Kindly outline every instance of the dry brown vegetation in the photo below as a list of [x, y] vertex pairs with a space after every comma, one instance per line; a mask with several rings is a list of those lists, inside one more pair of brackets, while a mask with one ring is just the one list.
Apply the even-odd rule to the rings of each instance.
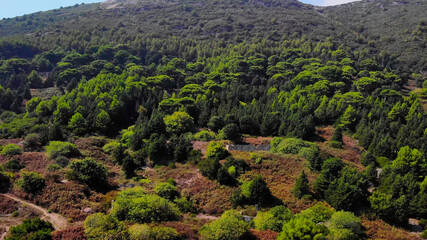
[[322, 152], [327, 153], [335, 157], [341, 158], [342, 160], [355, 166], [360, 169], [364, 169], [363, 165], [361, 165], [360, 161], [361, 153], [363, 152], [363, 148], [359, 146], [357, 140], [351, 137], [344, 134], [343, 137], [343, 146], [339, 149], [330, 147], [328, 141], [330, 141], [334, 132], [334, 128], [331, 126], [326, 126], [322, 127], [316, 127], [316, 134], [321, 138], [326, 141], [318, 141], [316, 142], [320, 148]]
[[419, 240], [423, 239], [421, 238], [417, 235], [412, 233], [410, 233], [402, 229], [394, 227], [388, 224], [381, 220], [374, 220], [376, 221], [369, 220], [365, 218], [362, 218], [362, 226], [366, 229], [366, 233], [369, 239], [380, 240]]

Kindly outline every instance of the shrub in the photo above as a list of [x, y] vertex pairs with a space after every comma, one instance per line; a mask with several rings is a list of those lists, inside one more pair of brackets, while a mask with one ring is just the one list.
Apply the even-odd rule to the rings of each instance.
[[21, 164], [19, 159], [13, 159], [9, 161], [4, 165], [6, 169], [13, 171], [18, 171], [26, 167], [24, 166], [26, 165]]
[[315, 223], [309, 219], [304, 218], [300, 217], [297, 217], [284, 224], [282, 231], [278, 237], [278, 240], [301, 239], [325, 239], [329, 232], [327, 227]]
[[42, 190], [45, 186], [45, 180], [40, 173], [36, 172], [21, 171], [21, 178], [16, 181], [17, 186], [27, 193], [35, 194], [36, 193]]
[[35, 133], [31, 133], [26, 136], [24, 142], [24, 148], [27, 149], [33, 149], [37, 148], [40, 144], [40, 137], [39, 135]]
[[369, 151], [365, 151], [367, 152], [363, 152], [361, 156], [361, 163], [365, 166], [367, 166], [371, 164], [372, 163], [376, 164], [376, 159], [374, 155]]
[[72, 157], [77, 157], [81, 154], [77, 148], [74, 144], [68, 142], [52, 141], [51, 141], [47, 147], [46, 145], [46, 150], [48, 158], [53, 159], [55, 159], [60, 156], [71, 158]]
[[164, 122], [166, 126], [168, 132], [175, 134], [180, 134], [191, 131], [194, 125], [194, 123], [193, 119], [188, 113], [184, 112], [176, 112], [171, 115], [169, 115], [164, 118]]
[[55, 159], [56, 164], [57, 164], [62, 167], [64, 167], [68, 166], [68, 165], [70, 161], [67, 157], [61, 156], [59, 156], [56, 158]]
[[68, 179], [77, 181], [88, 185], [89, 187], [101, 190], [108, 185], [107, 175], [108, 173], [106, 167], [102, 164], [101, 164], [90, 158], [87, 158], [83, 160], [76, 160], [71, 162], [69, 166], [71, 170], [67, 172]]
[[182, 197], [180, 198], [176, 198], [174, 201], [174, 202], [179, 209], [180, 211], [185, 212], [196, 213], [196, 210], [194, 206], [194, 203], [186, 198], [187, 197]]
[[229, 156], [229, 152], [226, 150], [224, 145], [222, 142], [214, 141], [212, 142], [210, 142], [207, 148], [207, 153], [206, 151], [207, 158], [212, 159], [219, 160], [224, 159]]
[[199, 169], [202, 175], [212, 180], [216, 179], [218, 170], [221, 166], [221, 165], [218, 160], [209, 158], [201, 161], [200, 162], [198, 165], [198, 169]]
[[97, 239], [101, 240], [106, 239], [125, 240], [128, 239], [128, 235], [125, 224], [119, 221], [115, 218], [110, 215], [108, 215], [101, 213], [94, 213], [96, 214], [89, 215], [84, 222], [84, 226], [86, 235], [87, 235], [88, 239]]
[[223, 139], [230, 140], [234, 142], [241, 142], [242, 138], [239, 127], [235, 124], [227, 124], [220, 132], [220, 134]]
[[334, 210], [327, 206], [325, 203], [320, 202], [318, 203], [312, 207], [307, 209], [300, 212], [297, 216], [309, 219], [315, 223], [325, 222], [329, 220], [334, 212]]
[[266, 183], [263, 179], [261, 175], [258, 175], [252, 180], [244, 183], [241, 187], [241, 194], [244, 198], [245, 199], [247, 204], [257, 204], [264, 205], [270, 200], [272, 196], [270, 191]]
[[310, 163], [310, 168], [313, 170], [320, 170], [324, 160], [320, 157], [320, 152], [319, 148], [316, 144], [305, 141], [301, 139], [295, 138], [291, 138], [275, 137], [270, 144], [272, 152], [288, 154], [297, 154], [307, 159]]
[[166, 199], [172, 200], [179, 196], [179, 191], [178, 193], [177, 187], [169, 183], [160, 183], [155, 186], [154, 191], [156, 194]]
[[57, 164], [51, 164], [47, 166], [46, 169], [48, 172], [55, 172], [61, 169], [61, 166]]
[[248, 234], [249, 224], [244, 221], [240, 214], [237, 211], [231, 210], [225, 212], [219, 219], [212, 222], [203, 226], [200, 231], [200, 235], [202, 240], [221, 240], [225, 239], [230, 240], [242, 240], [246, 238]]
[[194, 139], [198, 141], [210, 141], [215, 139], [216, 137], [215, 133], [207, 130], [203, 130], [199, 132], [198, 131], [195, 135], [194, 133]]
[[269, 212], [259, 212], [254, 220], [255, 228], [261, 230], [265, 230], [269, 229], [277, 232], [281, 232], [283, 224], [293, 218], [293, 216], [290, 210], [284, 206], [277, 206], [267, 211]]
[[223, 166], [221, 166], [218, 170], [217, 175], [217, 179], [220, 184], [227, 185], [231, 185], [235, 184], [236, 181], [233, 176], [230, 175], [227, 168]]
[[138, 223], [158, 222], [165, 221], [171, 221], [176, 220], [180, 217], [180, 212], [176, 206], [171, 202], [159, 196], [155, 195], [149, 195], [144, 193], [142, 189], [131, 189], [120, 192], [117, 196], [116, 200], [113, 204], [113, 207], [111, 211], [111, 214], [116, 217], [120, 220], [125, 220]]
[[10, 186], [10, 178], [6, 173], [2, 172], [0, 172], [0, 193], [4, 193], [7, 192]]
[[346, 239], [353, 240], [359, 239], [359, 237], [362, 233], [361, 223], [360, 219], [350, 212], [340, 211], [334, 213], [331, 218], [328, 224], [329, 229], [331, 230], [331, 234], [333, 239]]
[[11, 157], [11, 156], [20, 155], [22, 152], [22, 150], [18, 145], [14, 144], [9, 144], [5, 146], [4, 146], [2, 151], [1, 153], [6, 156]]
[[22, 224], [16, 226], [12, 226], [9, 231], [9, 236], [5, 240], [41, 240], [45, 240], [52, 239], [51, 232], [54, 231], [52, 224], [39, 218], [35, 218], [33, 219], [25, 219]]
[[153, 240], [177, 240], [181, 239], [179, 233], [173, 228], [169, 227], [157, 226], [151, 227], [145, 224], [141, 225], [142, 224], [134, 224], [136, 225], [132, 225], [129, 229], [130, 240], [144, 240], [148, 239]]
[[335, 148], [341, 148], [343, 144], [342, 142], [336, 141], [330, 141], [329, 144], [330, 147]]
[[120, 145], [122, 144], [117, 141], [112, 141], [108, 143], [103, 146], [104, 153], [105, 152], [107, 153], [110, 154], [116, 150]]

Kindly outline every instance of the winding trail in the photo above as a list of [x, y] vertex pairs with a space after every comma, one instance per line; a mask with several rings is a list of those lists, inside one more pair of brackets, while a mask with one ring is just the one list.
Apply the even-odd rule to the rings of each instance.
[[56, 230], [61, 230], [65, 228], [69, 225], [67, 218], [59, 214], [55, 213], [49, 213], [46, 209], [27, 201], [19, 198], [10, 194], [0, 194], [2, 195], [13, 200], [25, 205], [41, 213], [42, 216], [40, 218], [51, 223], [55, 229]]

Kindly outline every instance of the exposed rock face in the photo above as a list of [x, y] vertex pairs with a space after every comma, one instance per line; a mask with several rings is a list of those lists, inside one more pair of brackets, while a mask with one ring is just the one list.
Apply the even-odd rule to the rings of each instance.
[[126, 5], [135, 4], [139, 1], [137, 0], [107, 0], [102, 3], [101, 2], [101, 6], [107, 9], [121, 8], [125, 6]]

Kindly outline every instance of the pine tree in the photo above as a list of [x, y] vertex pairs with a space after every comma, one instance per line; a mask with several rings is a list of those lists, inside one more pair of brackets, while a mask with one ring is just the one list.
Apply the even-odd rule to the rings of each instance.
[[309, 182], [307, 176], [303, 170], [296, 181], [296, 182], [292, 190], [292, 192], [296, 198], [301, 198], [306, 195], [310, 195], [310, 189]]

